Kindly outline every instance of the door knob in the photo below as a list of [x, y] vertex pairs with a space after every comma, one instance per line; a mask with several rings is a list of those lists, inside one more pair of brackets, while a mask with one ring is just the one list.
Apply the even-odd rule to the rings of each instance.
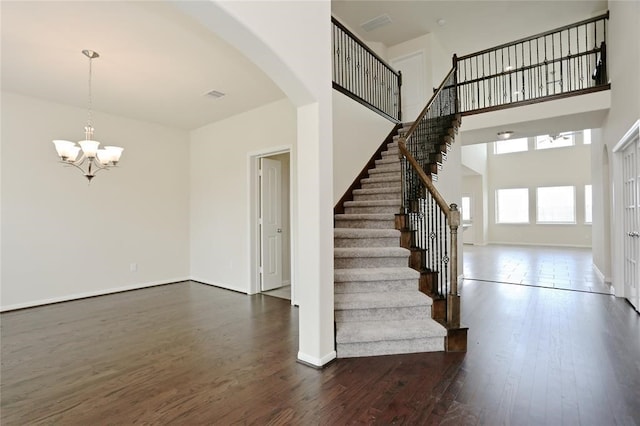
[[640, 233], [636, 231], [637, 232], [630, 232], [629, 231], [628, 236], [636, 238], [640, 237]]
[[282, 229], [280, 228], [278, 228], [277, 231], [277, 233], [282, 233]]

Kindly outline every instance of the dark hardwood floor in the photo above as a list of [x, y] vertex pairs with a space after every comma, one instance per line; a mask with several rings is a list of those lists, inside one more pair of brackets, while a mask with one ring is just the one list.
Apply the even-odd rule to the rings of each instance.
[[35, 424], [80, 425], [177, 424], [284, 424], [311, 425], [374, 424], [599, 425], [637, 425], [640, 421], [640, 317], [625, 301], [604, 295], [493, 283], [466, 281], [462, 287], [464, 323], [470, 326], [468, 354], [433, 353], [338, 360], [319, 371], [297, 363], [297, 310], [286, 300], [261, 295], [249, 296], [194, 283], [177, 284], [1, 314], [1, 422], [3, 426]]

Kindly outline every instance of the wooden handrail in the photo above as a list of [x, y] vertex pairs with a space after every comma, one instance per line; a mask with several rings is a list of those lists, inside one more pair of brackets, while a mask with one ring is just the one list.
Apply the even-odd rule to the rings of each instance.
[[441, 209], [449, 216], [450, 207], [436, 188], [431, 179], [426, 173], [417, 161], [407, 149], [406, 146], [406, 139], [402, 136], [398, 142], [399, 152], [406, 158], [418, 175], [422, 182], [434, 198]]
[[469, 59], [469, 58], [512, 46], [518, 44], [533, 40], [559, 32], [605, 19], [609, 19], [609, 10], [604, 14], [583, 20], [579, 22], [570, 24], [551, 30], [546, 31], [535, 35], [526, 37], [518, 40], [506, 43], [469, 54], [456, 58], [459, 60]]

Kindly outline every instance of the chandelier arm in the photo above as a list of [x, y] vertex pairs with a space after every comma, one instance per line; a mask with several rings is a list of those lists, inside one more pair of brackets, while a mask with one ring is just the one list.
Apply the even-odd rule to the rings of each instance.
[[96, 168], [93, 172], [93, 176], [94, 175], [100, 171], [110, 169], [111, 166], [108, 165], [104, 166], [99, 164], [99, 162], [94, 161], [93, 164]]
[[74, 162], [61, 160], [60, 162], [63, 164], [72, 166], [76, 168], [81, 171], [83, 175], [88, 176], [95, 176], [99, 171], [103, 170], [107, 170], [112, 167], [108, 165], [107, 166], [103, 166], [98, 163], [100, 162], [89, 160], [88, 166], [86, 171], [82, 166], [88, 159], [84, 155], [81, 159]]

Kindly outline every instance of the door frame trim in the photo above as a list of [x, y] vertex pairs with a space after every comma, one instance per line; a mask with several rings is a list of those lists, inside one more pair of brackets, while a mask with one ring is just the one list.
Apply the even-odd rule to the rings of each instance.
[[613, 248], [611, 256], [614, 292], [617, 297], [626, 297], [624, 279], [624, 239], [622, 238], [624, 222], [623, 213], [624, 208], [622, 199], [623, 187], [622, 165], [623, 161], [623, 151], [634, 141], [640, 138], [640, 118], [630, 128], [614, 147], [612, 151], [613, 164], [612, 165], [613, 172], [612, 211], [612, 236], [611, 240]]
[[283, 145], [250, 152], [247, 155], [247, 169], [249, 185], [248, 198], [249, 212], [248, 216], [249, 238], [248, 244], [249, 256], [249, 294], [261, 293], [259, 265], [260, 253], [260, 234], [258, 230], [258, 220], [260, 211], [259, 180], [258, 172], [260, 164], [260, 158], [272, 156], [285, 153], [289, 153], [289, 207], [290, 229], [289, 235], [290, 251], [290, 269], [291, 305], [297, 305], [296, 288], [297, 279], [296, 238], [295, 234], [297, 219], [295, 215], [295, 206], [294, 197], [296, 185], [295, 171], [297, 166], [293, 145]]

